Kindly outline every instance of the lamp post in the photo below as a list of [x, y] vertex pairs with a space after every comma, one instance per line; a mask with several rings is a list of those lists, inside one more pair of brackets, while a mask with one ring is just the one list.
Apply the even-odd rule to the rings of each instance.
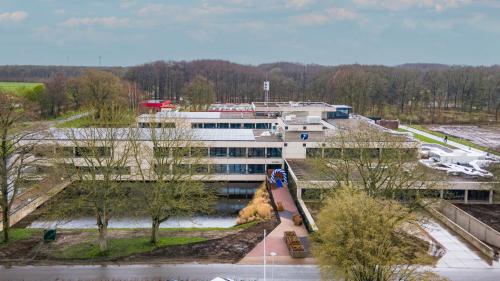
[[274, 262], [275, 256], [278, 254], [275, 252], [271, 252], [270, 255], [272, 258], [272, 281], [274, 281]]
[[264, 229], [263, 247], [263, 257], [264, 273], [264, 281], [266, 281], [266, 229]]

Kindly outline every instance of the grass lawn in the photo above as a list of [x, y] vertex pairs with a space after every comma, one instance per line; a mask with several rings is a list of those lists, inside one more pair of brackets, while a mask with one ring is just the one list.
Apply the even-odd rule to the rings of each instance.
[[166, 237], [160, 238], [159, 244], [156, 247], [149, 242], [149, 237], [141, 237], [139, 238], [133, 238], [111, 239], [108, 240], [108, 252], [104, 255], [100, 253], [98, 245], [90, 242], [73, 245], [52, 252], [53, 257], [61, 259], [91, 259], [103, 257], [110, 259], [128, 256], [134, 254], [148, 252], [158, 248], [176, 245], [182, 245], [199, 242], [206, 241], [207, 239], [199, 237]]
[[[444, 142], [432, 139], [425, 136], [408, 131], [400, 128], [396, 131], [403, 132], [408, 132], [412, 133], [415, 138], [420, 141], [426, 143], [430, 143], [439, 144], [448, 147], [453, 147], [449, 145], [444, 143]], [[413, 127], [412, 125], [411, 127]], [[417, 129], [416, 127], [415, 129]]]
[[43, 85], [43, 83], [29, 82], [0, 82], [0, 89], [2, 89], [13, 92], [17, 92], [24, 89], [32, 89], [37, 86], [42, 85]]
[[8, 244], [13, 243], [17, 241], [24, 240], [30, 238], [34, 236], [39, 236], [42, 240], [42, 236], [43, 230], [39, 229], [16, 228], [11, 228], [10, 233], [10, 241], [6, 244], [3, 240], [3, 232], [1, 233], [0, 240], [0, 247], [1, 247]]

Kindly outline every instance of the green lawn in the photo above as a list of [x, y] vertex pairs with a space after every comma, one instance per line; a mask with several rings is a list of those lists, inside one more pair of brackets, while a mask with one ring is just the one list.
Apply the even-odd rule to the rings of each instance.
[[[27, 239], [37, 235], [40, 237], [40, 241], [43, 237], [42, 236], [43, 231], [41, 229], [37, 229], [17, 228], [11, 228], [10, 235], [10, 239], [9, 244], [18, 241]], [[3, 240], [3, 233], [2, 231], [0, 238], [0, 246], [1, 248], [5, 244]]]
[[155, 246], [150, 243], [149, 238], [143, 237], [138, 238], [133, 238], [111, 239], [108, 240], [108, 251], [105, 256], [100, 253], [98, 245], [90, 242], [73, 245], [53, 252], [51, 256], [61, 259], [92, 259], [102, 257], [110, 259], [129, 256], [130, 255], [140, 253], [149, 252], [158, 248], [177, 245], [181, 245], [205, 241], [208, 239], [200, 237], [166, 237], [160, 238], [159, 244]]
[[21, 90], [28, 89], [32, 89], [36, 87], [36, 86], [43, 85], [43, 83], [31, 82], [0, 82], [0, 89], [3, 89], [8, 91], [17, 92]]
[[451, 147], [452, 146], [448, 145], [441, 141], [435, 140], [431, 138], [418, 134], [411, 132], [400, 128], [396, 131], [403, 132], [409, 132], [413, 134], [414, 138], [422, 142], [427, 143], [431, 143], [443, 145], [447, 147]]

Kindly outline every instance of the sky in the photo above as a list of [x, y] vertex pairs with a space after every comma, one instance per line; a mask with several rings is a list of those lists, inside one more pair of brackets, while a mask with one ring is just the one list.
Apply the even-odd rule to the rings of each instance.
[[104, 66], [129, 66], [157, 60], [223, 59], [239, 63], [256, 65], [262, 63], [281, 61], [334, 65], [355, 63], [393, 65], [408, 63], [435, 63], [469, 65], [489, 65], [500, 64], [500, 0], [270, 0], [166, 0], [162, 1], [128, 0], [0, 0], [0, 64], [73, 65]]

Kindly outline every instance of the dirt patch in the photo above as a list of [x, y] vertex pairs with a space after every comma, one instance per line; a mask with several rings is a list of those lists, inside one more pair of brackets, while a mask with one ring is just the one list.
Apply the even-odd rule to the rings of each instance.
[[[274, 219], [269, 221], [256, 224], [246, 228], [236, 228], [224, 230], [170, 230], [164, 229], [160, 230], [160, 237], [202, 237], [210, 240], [185, 245], [173, 246], [158, 249], [151, 252], [133, 255], [125, 258], [89, 260], [60, 260], [52, 257], [51, 252], [68, 246], [86, 242], [95, 243], [98, 231], [80, 230], [59, 230], [57, 241], [50, 243], [43, 243], [39, 237], [22, 240], [0, 248], [0, 264], [89, 264], [114, 262], [140, 263], [163, 262], [172, 263], [189, 261], [227, 263], [237, 262], [254, 248], [256, 244], [262, 240], [264, 228], [270, 233], [277, 226], [278, 222]], [[149, 237], [150, 229], [113, 229], [108, 232], [109, 238], [122, 238]]]
[[470, 214], [471, 215], [489, 226], [498, 231], [500, 231], [500, 204], [465, 204], [455, 203], [454, 205]]
[[143, 260], [148, 261], [152, 260], [157, 260], [169, 262], [180, 262], [185, 261], [231, 263], [237, 262], [241, 259], [257, 245], [263, 238], [263, 230], [266, 229], [269, 234], [278, 224], [275, 220], [260, 223], [243, 230], [238, 233], [215, 239], [188, 245], [174, 246], [156, 250], [149, 253], [137, 254], [121, 260], [132, 261]]

